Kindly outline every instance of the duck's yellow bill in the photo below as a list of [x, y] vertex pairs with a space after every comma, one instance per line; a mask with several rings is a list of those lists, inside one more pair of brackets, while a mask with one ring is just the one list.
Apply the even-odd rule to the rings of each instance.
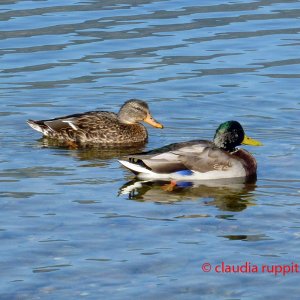
[[148, 114], [146, 118], [144, 119], [144, 123], [145, 122], [152, 126], [156, 128], [163, 128], [163, 125], [158, 122], [149, 114]]
[[258, 146], [262, 146], [263, 144], [261, 142], [251, 138], [245, 135], [243, 140], [242, 143], [242, 144], [247, 145]]

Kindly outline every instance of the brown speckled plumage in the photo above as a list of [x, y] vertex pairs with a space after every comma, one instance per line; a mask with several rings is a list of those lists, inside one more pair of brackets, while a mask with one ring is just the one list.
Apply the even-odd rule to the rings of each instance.
[[146, 128], [138, 122], [144, 121], [148, 117], [150, 118], [153, 126], [162, 128], [162, 126], [151, 117], [147, 103], [140, 100], [128, 100], [121, 108], [118, 114], [102, 111], [93, 111], [80, 114], [76, 114], [47, 120], [42, 120], [38, 121], [28, 120], [28, 124], [34, 129], [43, 133], [46, 137], [57, 140], [63, 143], [74, 143], [78, 145], [100, 144], [106, 146], [129, 146], [143, 144], [147, 141], [148, 136]]

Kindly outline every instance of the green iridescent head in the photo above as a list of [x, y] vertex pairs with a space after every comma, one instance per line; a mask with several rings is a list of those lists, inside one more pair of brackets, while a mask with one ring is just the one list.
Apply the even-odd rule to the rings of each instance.
[[242, 144], [256, 146], [260, 146], [263, 144], [262, 143], [246, 136], [243, 128], [239, 122], [235, 121], [229, 121], [222, 123], [217, 129], [214, 138], [214, 144], [218, 147], [222, 149], [230, 152], [234, 151], [236, 147]]

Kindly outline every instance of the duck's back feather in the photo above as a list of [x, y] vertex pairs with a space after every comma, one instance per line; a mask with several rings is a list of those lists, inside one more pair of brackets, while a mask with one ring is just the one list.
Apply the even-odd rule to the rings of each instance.
[[171, 144], [163, 147], [146, 152], [135, 155], [132, 155], [127, 158], [129, 162], [138, 164], [147, 168], [152, 171], [156, 173], [170, 173], [188, 169], [184, 164], [179, 158], [180, 154], [187, 153], [199, 153], [199, 151], [203, 151], [203, 148], [208, 145], [213, 144], [207, 141], [201, 140], [194, 140], [189, 142], [177, 143]]

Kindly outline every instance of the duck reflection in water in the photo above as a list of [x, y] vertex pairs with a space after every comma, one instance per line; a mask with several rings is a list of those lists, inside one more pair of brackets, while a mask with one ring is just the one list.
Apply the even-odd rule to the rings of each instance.
[[121, 187], [119, 191], [119, 195], [128, 195], [128, 199], [137, 201], [146, 202], [165, 203], [165, 204], [183, 201], [198, 200], [202, 198], [206, 205], [212, 205], [223, 211], [227, 211], [238, 212], [243, 210], [250, 206], [254, 205], [254, 197], [252, 192], [255, 190], [255, 186], [256, 178], [251, 178], [246, 181], [242, 178], [239, 180], [221, 180], [199, 181], [143, 181], [135, 180], [128, 182]]
[[91, 145], [88, 147], [76, 149], [71, 149], [67, 147], [62, 143], [54, 139], [44, 138], [38, 139], [38, 147], [43, 148], [47, 148], [56, 149], [58, 152], [60, 154], [74, 157], [80, 160], [106, 160], [116, 158], [133, 153], [136, 153], [144, 150], [145, 146], [144, 145], [140, 146], [133, 146], [125, 148], [116, 148], [108, 146], [107, 147], [96, 145]]

